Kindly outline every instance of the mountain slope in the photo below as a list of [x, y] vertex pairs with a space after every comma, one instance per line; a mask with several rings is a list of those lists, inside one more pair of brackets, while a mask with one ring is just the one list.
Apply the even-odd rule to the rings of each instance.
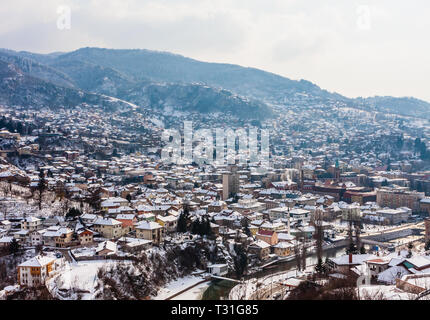
[[[240, 117], [266, 118], [272, 116], [273, 113], [266, 103], [288, 106], [293, 105], [310, 105], [341, 104], [370, 111], [379, 111], [421, 117], [430, 118], [430, 104], [424, 101], [412, 98], [376, 97], [351, 99], [336, 93], [331, 93], [306, 80], [295, 81], [275, 74], [252, 68], [247, 68], [236, 65], [203, 62], [170, 53], [138, 49], [130, 50], [119, 50], [96, 48], [83, 48], [69, 53], [37, 54], [26, 52], [0, 51], [0, 61], [2, 54], [24, 58], [26, 62], [33, 61], [29, 74], [61, 86], [67, 86], [87, 91], [116, 97], [141, 105], [153, 107], [163, 107], [173, 104], [177, 109], [202, 112], [230, 112]], [[250, 112], [246, 112], [247, 107]]]
[[67, 107], [72, 108], [84, 104], [95, 106], [99, 106], [107, 110], [114, 110], [120, 106], [127, 106], [126, 103], [108, 97], [69, 88], [58, 86], [38, 78], [28, 75], [12, 63], [10, 63], [0, 60], [0, 104], [13, 106], [16, 105], [27, 107], [47, 107], [52, 108]]
[[374, 107], [378, 110], [404, 115], [430, 118], [429, 114], [430, 112], [430, 103], [411, 97], [404, 97], [398, 98], [387, 96], [374, 96], [376, 97], [364, 98], [366, 99], [361, 98], [357, 99], [359, 101]]
[[[242, 119], [264, 119], [272, 116], [273, 112], [267, 105], [254, 99], [243, 98], [228, 91], [195, 83], [155, 82], [142, 75], [138, 76], [138, 71], [119, 71], [100, 58], [88, 59], [79, 55], [68, 54], [46, 57], [42, 55], [32, 55], [28, 53], [16, 53], [15, 58], [6, 60], [16, 63], [23, 61], [39, 66], [44, 66], [46, 70], [52, 70], [68, 79], [68, 83], [64, 83], [63, 79], [58, 79], [54, 76], [41, 76], [45, 80], [57, 85], [77, 88], [89, 92], [111, 96], [132, 102], [143, 107], [157, 108], [172, 107], [178, 110], [193, 112], [208, 113], [220, 112], [227, 113]], [[36, 73], [34, 69], [28, 68], [28, 74], [35, 77], [40, 76], [41, 72]], [[40, 63], [49, 62], [47, 66]], [[127, 66], [127, 59], [120, 57], [125, 60]], [[11, 55], [10, 50], [6, 54]], [[167, 76], [167, 80], [173, 79]], [[2, 55], [0, 51], [0, 61]], [[36, 59], [35, 61], [28, 57]]]
[[78, 61], [88, 62], [116, 70], [138, 81], [147, 80], [167, 82], [200, 83], [229, 90], [235, 93], [260, 99], [276, 101], [297, 92], [306, 93], [323, 98], [334, 97], [338, 99], [343, 99], [340, 95], [332, 94], [305, 80], [297, 81], [288, 79], [272, 73], [252, 68], [245, 68], [237, 65], [203, 62], [170, 53], [145, 50], [115, 50], [95, 48], [83, 48], [76, 51], [59, 56], [55, 60], [55, 65], [66, 65], [71, 61]]
[[56, 69], [24, 56], [14, 54], [12, 51], [0, 51], [0, 61], [14, 64], [18, 68], [27, 74], [40, 79], [59, 85], [67, 87], [75, 87], [74, 81], [66, 74]]
[[134, 87], [118, 93], [118, 96], [122, 99], [144, 107], [148, 107], [160, 109], [170, 109], [182, 111], [205, 113], [215, 113], [220, 112], [225, 114], [229, 113], [241, 119], [264, 119], [273, 116], [273, 111], [265, 104], [257, 100], [249, 99], [233, 94], [229, 91], [221, 89], [217, 89], [199, 84], [188, 84], [174, 83], [162, 84], [150, 82], [143, 82]]

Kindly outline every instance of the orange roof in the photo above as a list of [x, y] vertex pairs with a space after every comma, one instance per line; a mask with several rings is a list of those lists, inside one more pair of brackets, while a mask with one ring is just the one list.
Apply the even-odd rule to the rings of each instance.
[[388, 261], [378, 258], [376, 259], [369, 260], [366, 262], [377, 263], [388, 263]]

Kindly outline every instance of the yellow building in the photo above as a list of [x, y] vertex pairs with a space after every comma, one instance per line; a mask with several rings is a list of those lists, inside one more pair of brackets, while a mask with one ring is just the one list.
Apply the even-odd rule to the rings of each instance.
[[64, 259], [48, 256], [36, 256], [25, 262], [18, 265], [17, 276], [19, 285], [32, 287], [37, 286], [44, 285], [46, 280], [51, 277], [64, 266]]
[[274, 253], [275, 254], [278, 256], [283, 257], [291, 255], [293, 253], [293, 249], [294, 245], [290, 243], [283, 241], [284, 242], [280, 242], [273, 247]]
[[157, 224], [158, 223], [166, 229], [166, 231], [171, 232], [172, 232], [176, 231], [177, 227], [177, 222], [178, 218], [174, 216], [168, 215], [170, 216], [165, 216], [157, 215], [156, 220]]
[[150, 240], [157, 244], [161, 243], [164, 239], [165, 228], [162, 225], [158, 224], [160, 223], [143, 221], [137, 225], [135, 229], [136, 229], [136, 237], [139, 238], [143, 239]]
[[258, 233], [259, 229], [259, 227], [251, 225], [249, 226], [248, 227], [252, 235], [254, 236]]

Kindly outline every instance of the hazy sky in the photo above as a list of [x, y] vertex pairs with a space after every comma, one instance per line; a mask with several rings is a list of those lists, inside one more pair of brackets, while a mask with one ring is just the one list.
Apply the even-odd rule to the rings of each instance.
[[[114, 48], [143, 48], [173, 52], [204, 61], [232, 63], [264, 69], [294, 79], [307, 79], [330, 91], [335, 91], [350, 97], [379, 95], [412, 96], [430, 101], [430, 87], [428, 79], [430, 72], [430, 2], [426, 0], [369, 0], [365, 1], [345, 0], [138, 0], [19, 0], [9, 1], [3, 0], [0, 9], [0, 47], [37, 52], [69, 51], [86, 46]], [[70, 29], [67, 28], [67, 6], [71, 11]]]

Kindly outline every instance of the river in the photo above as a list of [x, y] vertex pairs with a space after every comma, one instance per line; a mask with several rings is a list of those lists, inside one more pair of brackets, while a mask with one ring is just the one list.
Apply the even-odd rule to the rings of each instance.
[[[219, 300], [227, 298], [232, 288], [237, 284], [230, 281], [222, 280], [214, 280], [206, 290], [203, 294], [202, 299], [205, 300]], [[251, 278], [262, 277], [277, 273], [279, 272], [291, 270], [296, 268], [296, 260], [291, 260], [293, 261], [280, 262], [271, 266], [261, 271], [254, 273], [245, 278]], [[340, 247], [338, 248], [328, 249], [324, 251], [323, 258], [324, 262], [326, 257], [336, 257], [345, 254], [345, 247]], [[307, 265], [313, 265], [317, 263], [317, 257], [315, 252], [307, 257], [306, 262]]]

